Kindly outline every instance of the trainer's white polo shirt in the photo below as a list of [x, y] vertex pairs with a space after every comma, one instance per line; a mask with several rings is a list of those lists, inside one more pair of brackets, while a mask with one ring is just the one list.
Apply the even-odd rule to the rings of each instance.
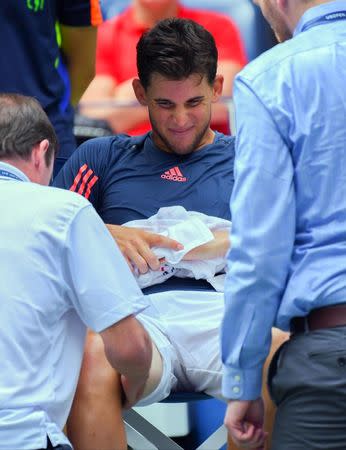
[[82, 356], [86, 326], [96, 331], [100, 331], [127, 316], [143, 310], [147, 304], [112, 237], [90, 203], [81, 196], [64, 190], [41, 186], [30, 182], [24, 174], [12, 166], [0, 162], [0, 391], [0, 450], [21, 450], [45, 448], [48, 434], [53, 446], [69, 442], [61, 431], [67, 418], [78, 377]]

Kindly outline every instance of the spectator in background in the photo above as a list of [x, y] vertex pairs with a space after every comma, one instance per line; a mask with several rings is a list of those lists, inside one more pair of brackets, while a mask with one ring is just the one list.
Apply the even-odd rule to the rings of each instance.
[[132, 0], [102, 0], [101, 3], [102, 13], [104, 20], [110, 19], [116, 15], [120, 14], [129, 4]]
[[[118, 16], [104, 23], [99, 29], [97, 47], [96, 70], [96, 76], [83, 96], [81, 101], [87, 103], [81, 110], [82, 114], [95, 118], [106, 119], [115, 133], [127, 133], [133, 135], [142, 134], [151, 129], [149, 121], [147, 109], [139, 105], [135, 97], [132, 87], [132, 80], [137, 76], [136, 59], [136, 45], [143, 32], [154, 25], [159, 20], [170, 17], [188, 18], [200, 23], [214, 36], [219, 54], [218, 72], [224, 76], [223, 96], [231, 96], [234, 76], [246, 64], [246, 57], [240, 35], [234, 23], [226, 16], [209, 11], [186, 8], [176, 0], [133, 0], [133, 4]], [[229, 133], [229, 122], [227, 105], [221, 102], [212, 106], [212, 128], [227, 134]], [[86, 102], [101, 102], [99, 101], [133, 102], [133, 106], [98, 105], [94, 108]]]
[[[95, 26], [101, 23], [102, 19], [98, 0], [24, 0], [26, 1], [1, 0], [0, 23], [0, 40], [2, 44], [0, 55], [0, 91], [18, 93], [35, 97], [40, 102], [51, 121], [58, 136], [60, 149], [58, 158], [55, 164], [54, 173], [56, 173], [74, 150], [76, 145], [73, 133], [73, 109], [94, 76], [96, 33]], [[65, 79], [69, 78], [71, 89], [71, 99], [66, 96], [67, 88]], [[64, 65], [68, 73], [64, 76]]]

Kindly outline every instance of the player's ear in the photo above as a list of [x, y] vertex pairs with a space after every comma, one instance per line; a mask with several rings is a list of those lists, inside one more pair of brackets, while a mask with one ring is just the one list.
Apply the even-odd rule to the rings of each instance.
[[222, 94], [223, 84], [224, 79], [222, 75], [218, 74], [217, 74], [213, 83], [213, 96], [212, 100], [213, 102], [217, 102]]
[[145, 90], [139, 79], [134, 79], [132, 83], [133, 89], [136, 97], [139, 103], [143, 106], [147, 106], [147, 99]]

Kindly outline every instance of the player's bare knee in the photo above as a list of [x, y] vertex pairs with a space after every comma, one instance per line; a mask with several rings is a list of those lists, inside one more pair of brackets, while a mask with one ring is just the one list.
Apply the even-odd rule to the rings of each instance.
[[153, 341], [152, 346], [152, 361], [148, 379], [143, 393], [142, 398], [146, 397], [156, 389], [160, 382], [163, 374], [163, 362], [161, 354], [156, 346]]
[[116, 374], [114, 370], [110, 365], [105, 355], [103, 342], [101, 337], [99, 334], [89, 331], [87, 336], [83, 358], [79, 381], [79, 385], [85, 385], [85, 389], [94, 390], [93, 386], [97, 386], [100, 382], [105, 386], [106, 383], [110, 383]]

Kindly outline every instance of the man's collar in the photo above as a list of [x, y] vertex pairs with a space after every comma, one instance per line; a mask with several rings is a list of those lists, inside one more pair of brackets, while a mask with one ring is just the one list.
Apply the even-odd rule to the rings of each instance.
[[315, 6], [314, 6], [305, 11], [305, 12], [300, 19], [294, 31], [293, 37], [295, 36], [303, 31], [304, 27], [307, 23], [325, 15], [332, 13], [337, 11], [346, 10], [346, 0], [336, 0]]
[[[19, 169], [13, 165], [9, 163], [7, 163], [0, 161], [0, 178], [7, 178], [18, 179], [21, 181], [30, 182], [29, 178]], [[7, 176], [4, 174], [8, 174]]]

